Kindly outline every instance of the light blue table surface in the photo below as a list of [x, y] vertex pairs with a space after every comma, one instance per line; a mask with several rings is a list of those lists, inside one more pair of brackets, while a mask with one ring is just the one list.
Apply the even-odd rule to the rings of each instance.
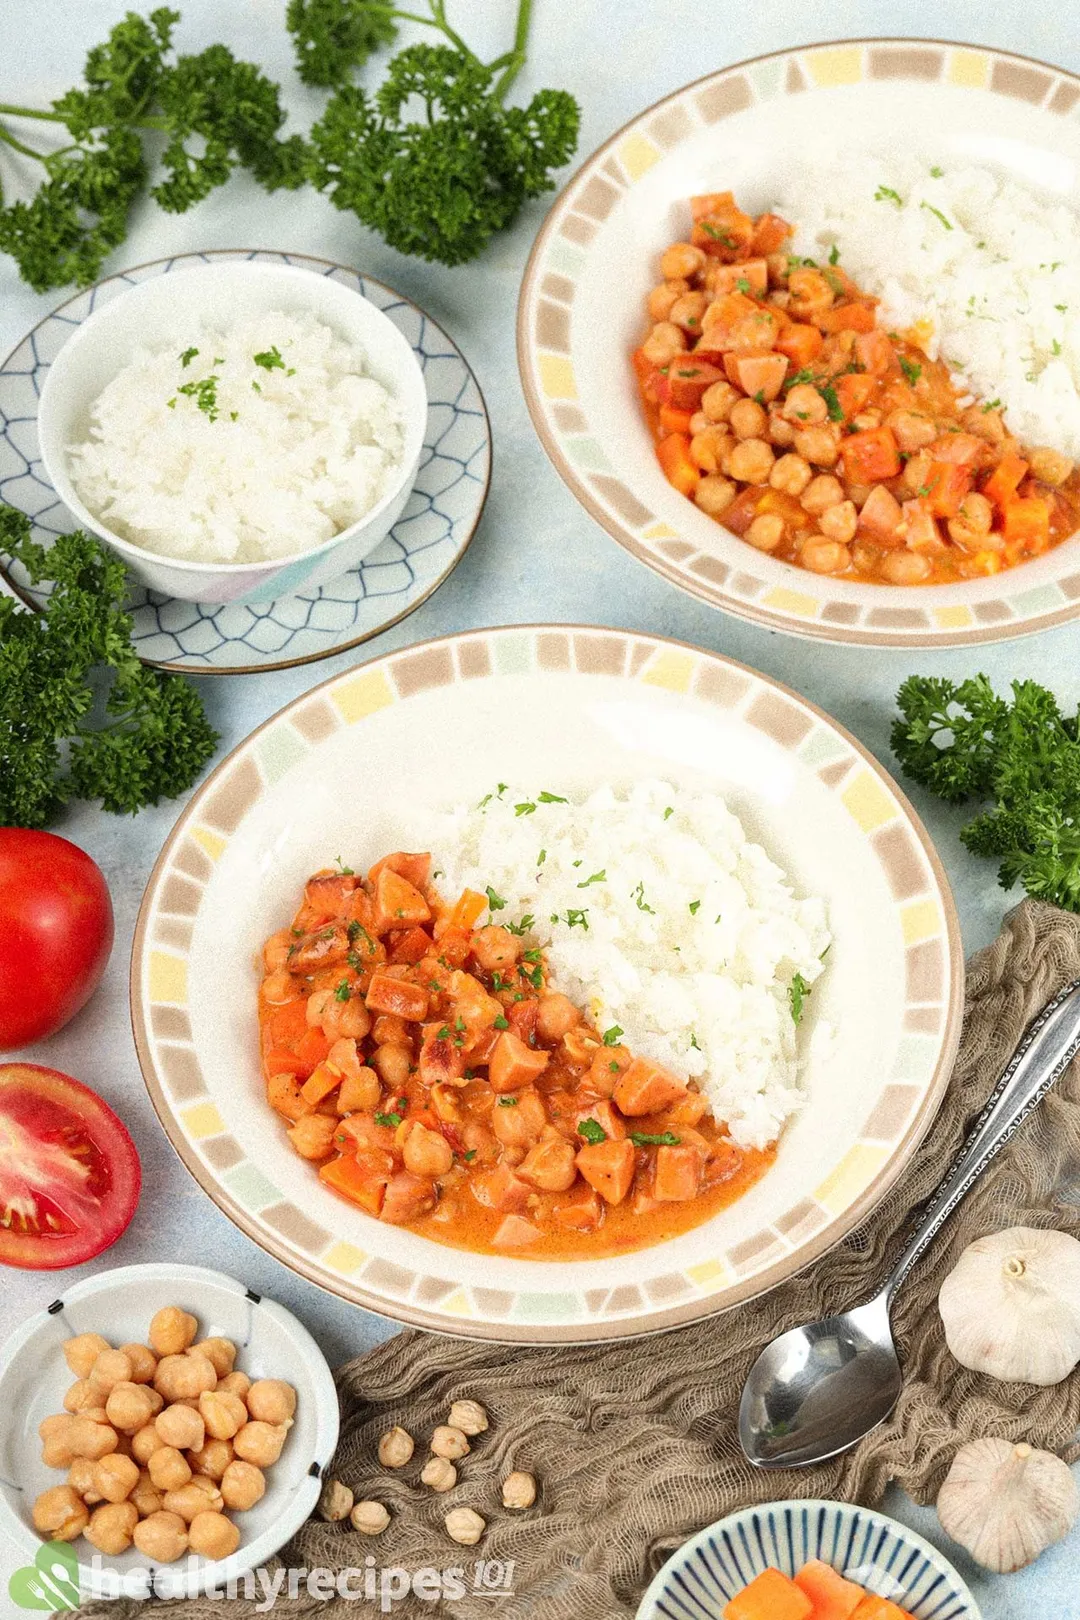
[[[110, 271], [177, 251], [245, 246], [304, 251], [360, 267], [411, 295], [452, 332], [476, 370], [495, 426], [494, 481], [481, 529], [459, 568], [424, 607], [366, 648], [313, 666], [255, 677], [204, 679], [200, 687], [227, 749], [288, 700], [362, 657], [472, 626], [541, 620], [604, 623], [672, 635], [729, 654], [799, 689], [839, 718], [889, 767], [888, 732], [897, 684], [914, 669], [960, 677], [981, 667], [1000, 684], [1017, 675], [1035, 677], [1076, 703], [1080, 630], [1070, 627], [972, 652], [870, 652], [787, 638], [718, 614], [641, 568], [584, 514], [547, 462], [530, 424], [518, 383], [514, 349], [515, 305], [520, 276], [545, 205], [537, 205], [475, 265], [452, 270], [404, 259], [314, 194], [268, 196], [242, 176], [187, 215], [169, 217], [147, 202], [137, 208], [129, 239], [107, 264]], [[519, 90], [566, 85], [583, 103], [582, 156], [643, 107], [706, 71], [784, 46], [856, 35], [924, 35], [1014, 49], [1080, 71], [1080, 3], [1068, 0], [1044, 7], [1015, 0], [819, 0], [816, 6], [780, 0], [738, 6], [726, 0], [535, 0], [531, 56]], [[85, 1272], [150, 1259], [212, 1264], [279, 1299], [303, 1317], [335, 1364], [395, 1332], [394, 1324], [343, 1304], [287, 1271], [235, 1229], [190, 1179], [160, 1130], [143, 1087], [128, 1023], [127, 970], [133, 924], [146, 878], [179, 806], [167, 804], [125, 821], [86, 807], [73, 809], [59, 829], [91, 852], [106, 873], [116, 909], [117, 941], [104, 984], [74, 1025], [26, 1055], [75, 1073], [105, 1096], [130, 1124], [142, 1157], [146, 1190], [126, 1236]], [[42, 104], [78, 80], [85, 52], [121, 17], [125, 0], [0, 0], [0, 101]], [[987, 1620], [1077, 1620], [1080, 1615], [1080, 1529], [1028, 1571], [1007, 1579], [982, 1575], [939, 1533], [933, 1511], [918, 1509], [894, 1490], [886, 1507], [950, 1552], [976, 1592]], [[293, 75], [281, 0], [183, 0], [178, 45], [193, 51], [219, 38], [283, 83], [287, 103], [302, 127], [322, 101]], [[915, 793], [915, 800], [946, 863], [970, 952], [994, 937], [1007, 904], [990, 867], [968, 858], [955, 837], [962, 816]], [[8, 351], [66, 292], [38, 297], [19, 281], [10, 260], [0, 259], [0, 354]], [[511, 0], [450, 0], [450, 12], [482, 56], [505, 50], [515, 8]], [[0, 1338], [55, 1295], [55, 1285], [40, 1275], [5, 1272], [0, 1283]], [[0, 1614], [6, 1614], [6, 1576], [13, 1563], [0, 1545]]]

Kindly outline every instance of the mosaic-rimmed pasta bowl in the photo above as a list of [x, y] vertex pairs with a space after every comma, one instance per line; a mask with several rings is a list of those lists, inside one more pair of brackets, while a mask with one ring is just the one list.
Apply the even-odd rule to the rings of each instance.
[[1064, 623], [1080, 614], [1080, 539], [1074, 538], [1022, 566], [961, 584], [906, 587], [823, 577], [756, 551], [696, 508], [664, 480], [641, 408], [628, 357], [642, 337], [644, 302], [660, 251], [685, 232], [685, 200], [696, 192], [733, 189], [743, 206], [760, 213], [775, 204], [776, 185], [812, 130], [824, 147], [910, 150], [923, 139], [935, 155], [987, 164], [1054, 199], [1080, 209], [1080, 78], [1055, 67], [981, 47], [923, 40], [871, 39], [784, 50], [713, 73], [646, 109], [589, 157], [556, 202], [537, 239], [524, 277], [518, 312], [518, 363], [532, 420], [552, 464], [587, 511], [636, 559], [693, 595], [727, 612], [773, 629], [840, 643], [890, 647], [958, 646], [1006, 639]]
[[[541, 625], [464, 633], [378, 659], [343, 673], [291, 703], [228, 756], [184, 809], [149, 880], [136, 929], [131, 966], [132, 1021], [144, 1077], [162, 1124], [188, 1169], [233, 1222], [285, 1264], [349, 1301], [425, 1328], [500, 1341], [569, 1342], [627, 1336], [674, 1326], [735, 1304], [781, 1283], [845, 1236], [893, 1185], [931, 1123], [947, 1084], [959, 1032], [963, 965], [955, 912], [943, 868], [909, 803], [869, 753], [814, 705], [763, 676], [711, 653], [640, 633]], [[419, 797], [434, 810], [477, 801], [499, 782], [581, 795], [606, 782], [623, 788], [646, 776], [719, 793], [802, 892], [824, 897], [834, 942], [810, 1019], [826, 1019], [835, 1033], [827, 1056], [808, 1059], [805, 1109], [784, 1131], [775, 1165], [741, 1200], [683, 1236], [628, 1255], [592, 1261], [546, 1262], [466, 1252], [376, 1220], [330, 1192], [294, 1152], [266, 1100], [258, 1062], [256, 958], [262, 941], [289, 916], [306, 875], [340, 856], [359, 869], [399, 843]]]

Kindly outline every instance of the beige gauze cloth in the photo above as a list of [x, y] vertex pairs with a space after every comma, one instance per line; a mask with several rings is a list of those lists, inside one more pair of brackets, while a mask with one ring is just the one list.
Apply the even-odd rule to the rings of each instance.
[[[506, 1347], [406, 1331], [339, 1370], [342, 1435], [332, 1472], [363, 1498], [385, 1502], [393, 1522], [377, 1540], [313, 1518], [279, 1555], [286, 1567], [362, 1568], [368, 1555], [382, 1568], [471, 1567], [477, 1558], [513, 1561], [513, 1596], [499, 1601], [473, 1593], [439, 1606], [408, 1596], [391, 1607], [400, 1620], [438, 1613], [464, 1620], [490, 1620], [493, 1609], [514, 1620], [628, 1620], [648, 1583], [673, 1549], [703, 1527], [746, 1505], [791, 1497], [823, 1497], [875, 1504], [893, 1480], [919, 1501], [932, 1501], [959, 1445], [979, 1435], [1022, 1439], [1073, 1460], [1079, 1455], [1080, 1375], [1049, 1389], [997, 1382], [959, 1367], [947, 1350], [935, 1300], [942, 1281], [969, 1241], [1015, 1224], [1080, 1232], [1080, 1063], [1074, 1065], [997, 1158], [908, 1279], [895, 1302], [894, 1323], [905, 1373], [904, 1393], [889, 1420], [849, 1453], [817, 1468], [757, 1473], [746, 1463], [738, 1443], [735, 1420], [744, 1379], [760, 1348], [778, 1332], [860, 1303], [878, 1290], [900, 1250], [910, 1216], [933, 1192], [1030, 1021], [1063, 985], [1080, 976], [1080, 919], [1029, 899], [1007, 917], [1001, 935], [967, 967], [965, 1026], [952, 1082], [936, 1122], [909, 1169], [864, 1226], [803, 1274], [761, 1299], [677, 1331], [622, 1343], [550, 1348]], [[430, 1435], [456, 1398], [474, 1398], [486, 1408], [491, 1424], [459, 1466], [459, 1484], [441, 1495], [419, 1483]], [[224, 1612], [251, 1614], [254, 1602], [217, 1600], [95, 1604], [79, 1612], [107, 1620], [159, 1614], [169, 1620], [213, 1620]], [[379, 1612], [377, 1603], [311, 1598], [303, 1588], [298, 1598], [278, 1597], [272, 1615], [336, 1619]], [[500, 1483], [512, 1468], [532, 1472], [540, 1485], [536, 1507], [516, 1514], [501, 1507]], [[375, 1457], [378, 1438], [399, 1423], [417, 1440], [412, 1462], [399, 1471], [384, 1470]], [[454, 1506], [472, 1506], [488, 1523], [477, 1547], [458, 1546], [445, 1534], [444, 1515]]]

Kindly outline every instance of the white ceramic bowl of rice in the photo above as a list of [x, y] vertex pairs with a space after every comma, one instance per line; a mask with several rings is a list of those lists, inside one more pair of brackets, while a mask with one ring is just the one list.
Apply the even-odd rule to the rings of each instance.
[[169, 596], [196, 602], [267, 601], [324, 583], [354, 566], [383, 540], [406, 505], [418, 468], [428, 410], [423, 375], [410, 345], [387, 317], [356, 291], [307, 269], [249, 261], [211, 264], [142, 282], [95, 311], [70, 338], [52, 364], [40, 399], [39, 426], [43, 468], [75, 520], [119, 552], [138, 581]]

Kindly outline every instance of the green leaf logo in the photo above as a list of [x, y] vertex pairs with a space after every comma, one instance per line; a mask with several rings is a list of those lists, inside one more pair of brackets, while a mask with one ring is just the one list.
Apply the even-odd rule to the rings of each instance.
[[81, 1600], [78, 1582], [78, 1560], [70, 1545], [61, 1541], [50, 1541], [40, 1548], [32, 1565], [16, 1570], [9, 1580], [8, 1591], [13, 1602], [21, 1609], [42, 1611], [77, 1610]]

